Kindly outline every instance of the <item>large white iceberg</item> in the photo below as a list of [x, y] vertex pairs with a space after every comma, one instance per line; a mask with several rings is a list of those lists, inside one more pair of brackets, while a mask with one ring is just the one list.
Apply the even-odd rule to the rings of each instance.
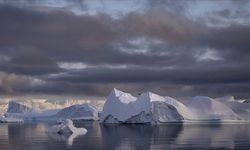
[[[106, 101], [104, 105], [103, 111], [100, 118], [100, 122], [105, 123], [149, 123], [154, 124], [174, 122], [184, 122], [184, 123], [200, 121], [220, 121], [218, 122], [227, 121], [237, 121], [246, 119], [250, 120], [245, 116], [250, 116], [248, 113], [250, 109], [249, 105], [243, 103], [235, 102], [232, 97], [223, 98], [221, 101], [204, 96], [197, 96], [188, 101], [184, 104], [170, 97], [163, 97], [159, 95], [149, 92], [144, 93], [137, 98], [128, 93], [125, 93], [116, 89], [113, 89]], [[244, 108], [245, 115], [239, 115], [240, 111], [240, 108]]]
[[[120, 121], [123, 122], [130, 118], [130, 117], [138, 114], [137, 110], [134, 107], [133, 102], [136, 101], [136, 97], [134, 97], [130, 94], [129, 93], [125, 93], [116, 89], [113, 89], [111, 92], [104, 105], [103, 110], [101, 114], [100, 121], [103, 122], [116, 123]], [[118, 119], [120, 120], [117, 120]]]
[[127, 93], [114, 89], [110, 94], [106, 101], [104, 105], [103, 111], [101, 115], [100, 121], [103, 123], [150, 123], [155, 124], [167, 122], [181, 122], [186, 119], [193, 119], [193, 114], [185, 105], [170, 97], [163, 97], [153, 93], [149, 92], [144, 93], [137, 98], [133, 97], [131, 94]]

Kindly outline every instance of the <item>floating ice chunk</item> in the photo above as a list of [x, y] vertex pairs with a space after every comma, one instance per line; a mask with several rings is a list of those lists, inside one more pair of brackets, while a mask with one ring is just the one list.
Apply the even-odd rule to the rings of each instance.
[[75, 138], [79, 136], [83, 135], [87, 133], [87, 130], [84, 128], [76, 128], [73, 123], [70, 119], [65, 119], [67, 120], [63, 120], [57, 121], [57, 124], [53, 126], [49, 130], [49, 134], [52, 138], [62, 140], [60, 139], [67, 140], [67, 145], [72, 145]]
[[57, 122], [59, 123], [53, 126], [52, 127], [49, 131], [49, 132], [61, 134], [86, 134], [87, 132], [88, 131], [84, 128], [76, 128], [73, 123], [70, 119], [67, 119], [59, 122]]
[[87, 133], [87, 130], [84, 128], [76, 128], [73, 124], [73, 122], [69, 119], [65, 119], [67, 120], [62, 120], [58, 121], [56, 125], [55, 125], [50, 129], [49, 130], [49, 134], [53, 139], [60, 140], [66, 140], [68, 145], [72, 145], [75, 138], [79, 136], [83, 135]]

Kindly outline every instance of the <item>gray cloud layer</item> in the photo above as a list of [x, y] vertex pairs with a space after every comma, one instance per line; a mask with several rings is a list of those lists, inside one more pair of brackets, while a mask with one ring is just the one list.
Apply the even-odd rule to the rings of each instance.
[[[9, 2], [1, 1], [0, 8], [0, 93], [4, 95], [27, 94], [55, 94], [95, 96], [106, 96], [111, 88], [116, 87], [135, 93], [151, 90], [163, 95], [180, 96], [206, 95], [213, 96], [219, 96], [227, 94], [231, 94], [241, 98], [249, 97], [250, 67], [250, 43], [250, 26], [248, 20], [250, 20], [250, 12], [246, 9], [238, 9], [240, 5], [249, 5], [247, 1], [243, 4], [227, 1], [229, 7], [222, 7], [218, 10], [211, 9], [207, 12], [200, 12], [200, 16], [196, 16], [189, 10], [194, 5], [198, 7], [206, 7], [197, 1], [182, 2], [160, 1], [143, 3], [144, 8], [136, 11], [132, 10], [115, 17], [104, 11], [89, 13], [75, 14], [71, 9], [75, 8], [73, 4], [64, 3], [60, 9], [28, 1], [23, 1], [23, 5], [19, 5], [18, 1]], [[89, 12], [86, 1], [76, 1], [82, 4], [82, 11]], [[209, 2], [213, 4], [217, 2]], [[182, 11], [178, 11], [181, 7]]]

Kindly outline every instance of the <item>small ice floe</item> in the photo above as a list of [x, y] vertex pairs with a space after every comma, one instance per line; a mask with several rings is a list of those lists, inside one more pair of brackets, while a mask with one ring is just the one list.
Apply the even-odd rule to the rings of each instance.
[[64, 120], [57, 121], [57, 123], [48, 130], [50, 136], [54, 139], [59, 140], [66, 140], [68, 145], [72, 145], [75, 138], [81, 135], [83, 135], [87, 133], [87, 130], [84, 128], [76, 128], [73, 123], [72, 120], [68, 119]]
[[1, 118], [0, 116], [0, 123], [21, 123], [25, 121], [21, 118], [17, 118], [9, 117], [2, 116]]

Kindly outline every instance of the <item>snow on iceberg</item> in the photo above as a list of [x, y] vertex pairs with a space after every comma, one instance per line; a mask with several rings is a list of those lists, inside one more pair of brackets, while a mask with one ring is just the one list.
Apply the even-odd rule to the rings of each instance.
[[[145, 113], [148, 117], [146, 119], [140, 120], [141, 123], [148, 122], [153, 124], [157, 124], [167, 122], [180, 122], [185, 119], [184, 118], [180, 113], [179, 105], [173, 105], [174, 102], [176, 102], [175, 104], [177, 104], [177, 102], [173, 99], [169, 97], [167, 98], [166, 98], [150, 92], [146, 92], [139, 96], [136, 102], [136, 108], [139, 108], [140, 111]], [[136, 120], [134, 116], [129, 120]], [[140, 114], [141, 115], [144, 113]]]
[[[193, 98], [188, 102], [186, 103], [187, 107], [191, 109], [194, 113], [196, 116], [197, 120], [240, 120], [241, 118], [241, 117], [237, 115], [234, 111], [227, 106], [221, 102], [215, 100], [211, 98], [204, 96], [197, 96]], [[229, 100], [225, 100], [225, 99], [222, 101], [231, 101]]]
[[153, 93], [149, 92], [144, 93], [137, 98], [133, 97], [131, 94], [127, 93], [114, 89], [110, 94], [106, 101], [104, 105], [103, 111], [101, 115], [100, 121], [103, 123], [148, 123], [155, 124], [167, 122], [182, 122], [185, 118], [192, 119], [192, 112], [183, 104], [172, 98], [168, 97], [163, 97]]
[[164, 102], [170, 105], [171, 105], [177, 109], [178, 113], [180, 113], [181, 117], [182, 115], [184, 119], [189, 119], [187, 120], [195, 119], [195, 115], [187, 106], [175, 99], [171, 97], [167, 96], [166, 95], [165, 100]]
[[100, 121], [103, 122], [114, 123], [118, 123], [119, 121], [123, 122], [130, 118], [130, 117], [138, 114], [138, 112], [134, 107], [133, 102], [136, 101], [136, 97], [134, 97], [130, 94], [129, 93], [125, 93], [116, 89], [113, 89], [111, 92], [104, 105], [103, 110], [101, 114]]

